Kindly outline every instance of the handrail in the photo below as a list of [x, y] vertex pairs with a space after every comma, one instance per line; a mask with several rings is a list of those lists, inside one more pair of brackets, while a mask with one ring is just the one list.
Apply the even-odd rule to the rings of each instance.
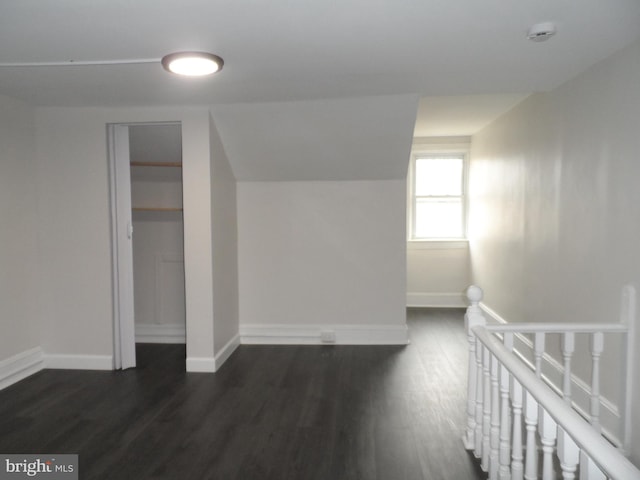
[[484, 326], [475, 326], [470, 328], [476, 337], [517, 380], [571, 438], [580, 443], [580, 448], [598, 465], [601, 470], [614, 480], [639, 480], [639, 471], [630, 461], [600, 435], [576, 412], [546, 386], [527, 366], [522, 363]]
[[599, 324], [595, 323], [589, 324], [559, 323], [511, 323], [507, 324], [487, 324], [486, 326], [489, 331], [494, 332], [534, 333], [536, 332], [557, 333], [573, 332], [574, 333], [595, 333], [599, 332], [610, 333], [626, 333], [629, 329], [628, 325], [623, 323], [607, 324]]

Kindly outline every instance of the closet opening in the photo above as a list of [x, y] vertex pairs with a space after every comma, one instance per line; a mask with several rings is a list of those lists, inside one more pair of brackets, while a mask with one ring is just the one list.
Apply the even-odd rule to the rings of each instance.
[[174, 368], [185, 369], [186, 353], [186, 330], [183, 205], [182, 200], [182, 135], [180, 123], [148, 123], [142, 124], [110, 125], [109, 131], [113, 168], [112, 192], [115, 196], [116, 224], [115, 234], [117, 247], [114, 253], [116, 303], [114, 324], [115, 368], [143, 367]]

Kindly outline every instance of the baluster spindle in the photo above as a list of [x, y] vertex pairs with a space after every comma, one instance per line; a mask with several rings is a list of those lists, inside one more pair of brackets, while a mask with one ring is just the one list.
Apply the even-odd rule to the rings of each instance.
[[564, 363], [563, 382], [563, 398], [568, 405], [571, 405], [571, 361], [573, 353], [575, 349], [575, 334], [572, 332], [565, 332], [563, 335], [562, 354]]
[[[499, 448], [499, 465], [498, 478], [501, 480], [507, 480], [511, 479], [510, 466], [510, 408], [509, 403], [510, 375], [508, 370], [502, 365], [500, 365], [500, 425]], [[509, 332], [504, 333], [503, 342], [506, 349], [511, 352], [513, 351], [513, 334]]]
[[[542, 360], [545, 349], [545, 332], [536, 332], [534, 336], [534, 358], [535, 372], [537, 377], [541, 379], [542, 377]], [[541, 422], [542, 420], [542, 406], [539, 406], [538, 421]]]
[[476, 393], [475, 416], [475, 425], [476, 423], [474, 438], [475, 441], [474, 454], [476, 458], [481, 458], [482, 454], [483, 426], [484, 385], [483, 370], [483, 359], [485, 347], [480, 343], [478, 342], [476, 346]]
[[467, 426], [464, 441], [466, 450], [473, 450], [475, 446], [476, 416], [477, 372], [476, 343], [476, 337], [472, 330], [475, 326], [487, 324], [478, 303], [482, 300], [483, 294], [482, 289], [476, 286], [470, 286], [467, 290], [467, 297], [470, 301], [470, 305], [467, 309], [465, 316], [465, 328], [467, 335], [469, 348], [468, 355], [468, 380], [467, 413]]
[[537, 480], [538, 460], [538, 455], [536, 437], [536, 430], [538, 422], [538, 403], [528, 391], [526, 392], [525, 411], [526, 440], [525, 480]]
[[602, 332], [595, 332], [591, 337], [592, 372], [591, 385], [590, 410], [590, 418], [593, 428], [600, 433], [601, 432], [600, 417], [600, 359], [604, 346], [604, 336]]
[[499, 364], [497, 358], [491, 354], [491, 419], [490, 442], [490, 461], [489, 476], [490, 480], [497, 480], [499, 467], [500, 428], [500, 402], [499, 379], [498, 375], [499, 369]]
[[542, 447], [543, 456], [542, 479], [545, 480], [554, 480], [553, 461], [553, 455], [557, 433], [557, 425], [555, 421], [548, 413], [545, 408], [542, 411], [542, 418], [540, 423], [539, 430]]
[[561, 468], [563, 480], [574, 480], [579, 460], [579, 455], [580, 451], [578, 447], [571, 437], [560, 427], [558, 427], [558, 441], [557, 450]]
[[512, 480], [523, 480], [523, 456], [522, 433], [522, 422], [523, 392], [521, 384], [514, 378], [511, 393], [511, 398], [513, 410], [513, 426], [511, 462], [511, 476]]
[[545, 349], [545, 332], [536, 332], [534, 336], [534, 361], [536, 376], [541, 379], [542, 371], [542, 357], [544, 353]]
[[482, 444], [482, 454], [481, 467], [485, 472], [489, 470], [490, 447], [491, 412], [491, 389], [490, 366], [490, 352], [487, 347], [483, 349], [483, 383], [484, 381], [483, 392], [484, 396], [483, 401], [483, 424], [482, 431], [483, 435]]
[[475, 423], [476, 393], [477, 388], [476, 385], [476, 355], [475, 357], [476, 343], [475, 336], [468, 328], [468, 339], [469, 349], [468, 353], [469, 357], [468, 362], [468, 383], [467, 406], [467, 426], [464, 441], [465, 448], [469, 450], [473, 449], [475, 442], [474, 438], [476, 425]]

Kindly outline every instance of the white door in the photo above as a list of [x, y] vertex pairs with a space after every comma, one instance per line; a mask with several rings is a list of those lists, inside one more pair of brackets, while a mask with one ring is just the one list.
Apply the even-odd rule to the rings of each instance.
[[125, 125], [109, 125], [108, 129], [111, 188], [112, 234], [113, 287], [114, 295], [114, 368], [121, 369], [136, 367], [134, 304], [132, 237], [133, 231], [131, 208], [131, 187], [129, 145], [129, 127]]

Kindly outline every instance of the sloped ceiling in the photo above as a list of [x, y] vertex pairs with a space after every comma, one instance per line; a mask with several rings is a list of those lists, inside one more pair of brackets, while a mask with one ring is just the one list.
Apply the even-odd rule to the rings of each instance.
[[331, 100], [221, 105], [212, 107], [212, 115], [237, 179], [241, 181], [374, 180], [405, 178], [418, 100], [414, 95], [382, 96]]
[[421, 98], [419, 102], [416, 125], [414, 131], [414, 137], [472, 136], [491, 122], [525, 99], [529, 95], [519, 94], [494, 94], [492, 95], [473, 95], [426, 97]]

